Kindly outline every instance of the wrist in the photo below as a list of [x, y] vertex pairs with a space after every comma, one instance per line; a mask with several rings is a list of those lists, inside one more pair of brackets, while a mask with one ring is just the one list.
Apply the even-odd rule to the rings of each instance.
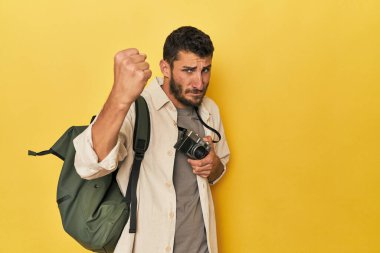
[[214, 170], [212, 170], [212, 171], [208, 177], [209, 184], [210, 183], [211, 183], [218, 179], [223, 173], [224, 171], [224, 166], [222, 162], [221, 162], [219, 158], [218, 157], [218, 161], [217, 165], [216, 165]]
[[124, 112], [128, 112], [129, 109], [132, 104], [133, 104], [134, 100], [122, 100], [118, 98], [118, 97], [111, 93], [108, 99], [107, 98], [106, 106], [115, 111]]

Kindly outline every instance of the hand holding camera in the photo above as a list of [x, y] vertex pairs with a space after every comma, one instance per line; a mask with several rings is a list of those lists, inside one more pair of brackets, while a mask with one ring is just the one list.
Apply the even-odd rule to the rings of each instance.
[[207, 154], [204, 158], [196, 160], [194, 159], [188, 159], [188, 161], [191, 166], [193, 170], [193, 173], [204, 178], [207, 178], [215, 172], [222, 164], [219, 158], [216, 154], [214, 150], [214, 145], [210, 136], [206, 136], [203, 140], [209, 146], [209, 150]]

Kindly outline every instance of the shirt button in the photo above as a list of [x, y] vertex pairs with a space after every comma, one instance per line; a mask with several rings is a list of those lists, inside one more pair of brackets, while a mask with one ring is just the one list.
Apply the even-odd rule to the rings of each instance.
[[170, 150], [167, 152], [168, 156], [172, 156], [174, 152], [172, 151], [174, 150]]
[[169, 215], [169, 216], [171, 219], [174, 218], [174, 212], [170, 212]]
[[171, 187], [171, 183], [170, 182], [166, 182], [165, 184], [167, 188], [170, 188]]
[[169, 245], [167, 246], [166, 246], [165, 250], [166, 252], [170, 252], [171, 251], [171, 247]]

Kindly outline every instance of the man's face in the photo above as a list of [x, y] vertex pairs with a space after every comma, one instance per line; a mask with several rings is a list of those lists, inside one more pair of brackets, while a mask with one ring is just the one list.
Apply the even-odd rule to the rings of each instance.
[[185, 106], [191, 106], [191, 107], [200, 105], [206, 93], [210, 78], [211, 72], [211, 68], [212, 56], [202, 58], [190, 52], [186, 52], [180, 51], [177, 56], [177, 60], [173, 61], [173, 66], [171, 69], [171, 74], [169, 82], [170, 90], [173, 95], [178, 102]]

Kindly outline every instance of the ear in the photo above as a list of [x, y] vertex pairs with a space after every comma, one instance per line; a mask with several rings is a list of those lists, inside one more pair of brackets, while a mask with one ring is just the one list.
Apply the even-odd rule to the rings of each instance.
[[162, 73], [164, 77], [170, 78], [171, 71], [170, 70], [170, 66], [168, 62], [164, 60], [161, 60], [159, 66], [160, 64], [160, 68]]

